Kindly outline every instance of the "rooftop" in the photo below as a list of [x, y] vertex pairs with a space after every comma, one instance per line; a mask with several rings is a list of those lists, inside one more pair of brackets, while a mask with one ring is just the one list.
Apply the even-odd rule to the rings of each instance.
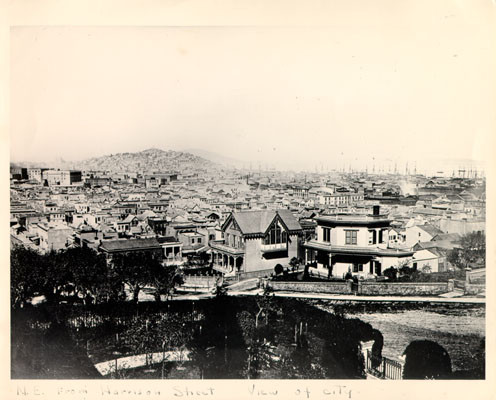
[[163, 237], [157, 237], [157, 241], [162, 244], [163, 243], [180, 243], [180, 241], [173, 236], [167, 236]]
[[160, 243], [154, 238], [148, 238], [144, 239], [126, 239], [114, 240], [102, 241], [100, 248], [104, 251], [110, 252], [123, 251], [132, 251], [147, 250], [157, 248], [161, 248]]
[[[232, 213], [232, 218], [235, 220], [243, 234], [260, 234], [265, 233], [269, 226], [276, 217], [277, 214], [289, 231], [299, 231], [302, 229], [300, 224], [289, 210], [280, 209], [282, 210], [268, 210], [252, 211], [254, 210], [237, 212]], [[226, 222], [230, 220], [230, 217]]]
[[389, 223], [393, 221], [387, 217], [389, 216], [384, 214], [380, 215], [362, 214], [352, 214], [338, 213], [336, 214], [323, 215], [313, 218], [318, 222], [327, 222], [336, 223], [340, 225], [347, 224], [353, 224], [357, 225], [359, 224], [382, 223]]

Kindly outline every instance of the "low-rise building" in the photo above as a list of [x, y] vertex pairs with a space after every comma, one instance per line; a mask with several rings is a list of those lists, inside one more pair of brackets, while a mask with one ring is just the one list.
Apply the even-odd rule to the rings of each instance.
[[277, 264], [288, 266], [290, 259], [298, 256], [298, 238], [302, 233], [302, 228], [296, 219], [289, 210], [264, 210], [262, 211], [255, 211], [235, 212], [231, 213], [222, 226], [224, 240], [215, 240], [210, 242], [213, 268], [226, 274], [234, 274], [244, 272], [266, 271], [273, 270]]
[[27, 173], [28, 171], [28, 179], [32, 181], [37, 181], [35, 182], [41, 183], [43, 182], [42, 175], [44, 171], [48, 170], [48, 168], [28, 168]]
[[426, 224], [407, 227], [405, 231], [406, 238], [405, 240], [405, 244], [408, 248], [412, 248], [415, 244], [419, 242], [423, 242], [432, 240], [435, 236], [444, 233], [440, 229], [431, 224], [427, 223]]
[[164, 262], [166, 266], [175, 265], [182, 265], [184, 262], [183, 253], [182, 255], [183, 244], [176, 238], [172, 236], [160, 236], [156, 239], [161, 245], [163, 249], [164, 255]]
[[425, 273], [429, 273], [442, 272], [446, 270], [446, 259], [437, 249], [433, 248], [427, 249], [420, 249], [415, 252], [411, 261], [411, 267], [421, 272]]
[[74, 184], [82, 182], [82, 176], [81, 171], [75, 170], [53, 170], [50, 169], [42, 171], [42, 181], [50, 186], [70, 186]]
[[116, 254], [123, 254], [135, 252], [148, 252], [156, 255], [161, 262], [163, 259], [163, 248], [156, 238], [146, 238], [144, 239], [127, 239], [107, 240], [103, 240], [99, 246], [99, 250], [106, 255], [108, 260], [111, 260], [112, 256]]
[[305, 250], [305, 263], [310, 265], [327, 274], [328, 277], [344, 278], [348, 273], [364, 278], [373, 278], [381, 275], [384, 270], [392, 266], [396, 266], [407, 261], [413, 256], [413, 252], [397, 249], [391, 249], [388, 245], [388, 236], [391, 220], [385, 215], [379, 214], [379, 207], [375, 206], [373, 214], [366, 215], [343, 214], [325, 215], [314, 218], [317, 223], [316, 232], [316, 239], [309, 240], [304, 244]]
[[66, 225], [61, 224], [47, 223], [39, 223], [33, 228], [39, 238], [39, 247], [42, 252], [47, 252], [53, 250], [58, 251], [66, 248], [72, 241], [73, 228], [72, 229]]

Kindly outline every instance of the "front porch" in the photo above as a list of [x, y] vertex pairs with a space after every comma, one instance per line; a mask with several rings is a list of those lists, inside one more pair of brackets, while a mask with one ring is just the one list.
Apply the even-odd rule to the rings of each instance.
[[244, 255], [235, 254], [231, 254], [212, 249], [211, 258], [212, 268], [217, 271], [222, 272], [225, 276], [235, 275], [245, 271], [244, 260]]
[[374, 279], [378, 276], [381, 276], [383, 271], [381, 259], [372, 254], [360, 253], [356, 254], [342, 253], [338, 251], [332, 251], [329, 249], [321, 250], [323, 249], [305, 248], [305, 265], [309, 265], [310, 271], [315, 273], [320, 276], [326, 276], [329, 278], [339, 278], [344, 279], [348, 273], [361, 279]]

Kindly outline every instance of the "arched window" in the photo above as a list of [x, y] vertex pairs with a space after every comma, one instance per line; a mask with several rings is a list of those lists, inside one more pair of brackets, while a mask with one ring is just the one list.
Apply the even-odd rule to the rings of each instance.
[[278, 223], [276, 223], [271, 226], [264, 240], [265, 245], [266, 244], [276, 244], [285, 243], [287, 240], [287, 236], [286, 232], [282, 230]]

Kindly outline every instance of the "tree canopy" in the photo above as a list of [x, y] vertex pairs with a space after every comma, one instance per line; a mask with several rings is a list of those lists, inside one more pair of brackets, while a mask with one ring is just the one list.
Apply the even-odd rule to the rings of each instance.
[[116, 254], [112, 256], [111, 267], [120, 278], [122, 282], [129, 286], [133, 294], [133, 301], [137, 302], [140, 291], [146, 286], [152, 283], [154, 278], [153, 271], [157, 271], [161, 266], [159, 258], [155, 253], [145, 252], [132, 252], [128, 253]]
[[475, 264], [481, 264], [485, 266], [486, 240], [485, 232], [481, 231], [469, 233], [463, 236], [460, 241], [460, 248], [453, 249], [448, 255], [448, 261], [453, 265], [459, 268], [466, 268]]
[[161, 294], [169, 295], [176, 284], [183, 282], [177, 266], [164, 267], [158, 255], [147, 252], [138, 252], [115, 255], [108, 264], [104, 255], [98, 253], [93, 249], [76, 247], [42, 254], [35, 250], [20, 246], [16, 246], [11, 249], [11, 307], [23, 307], [36, 296], [44, 296], [47, 301], [53, 304], [59, 303], [62, 299], [71, 302], [98, 303], [122, 300], [124, 284], [129, 286], [133, 294], [133, 300], [137, 302], [140, 291], [146, 286], [151, 286], [154, 291], [155, 297], [159, 302]]

